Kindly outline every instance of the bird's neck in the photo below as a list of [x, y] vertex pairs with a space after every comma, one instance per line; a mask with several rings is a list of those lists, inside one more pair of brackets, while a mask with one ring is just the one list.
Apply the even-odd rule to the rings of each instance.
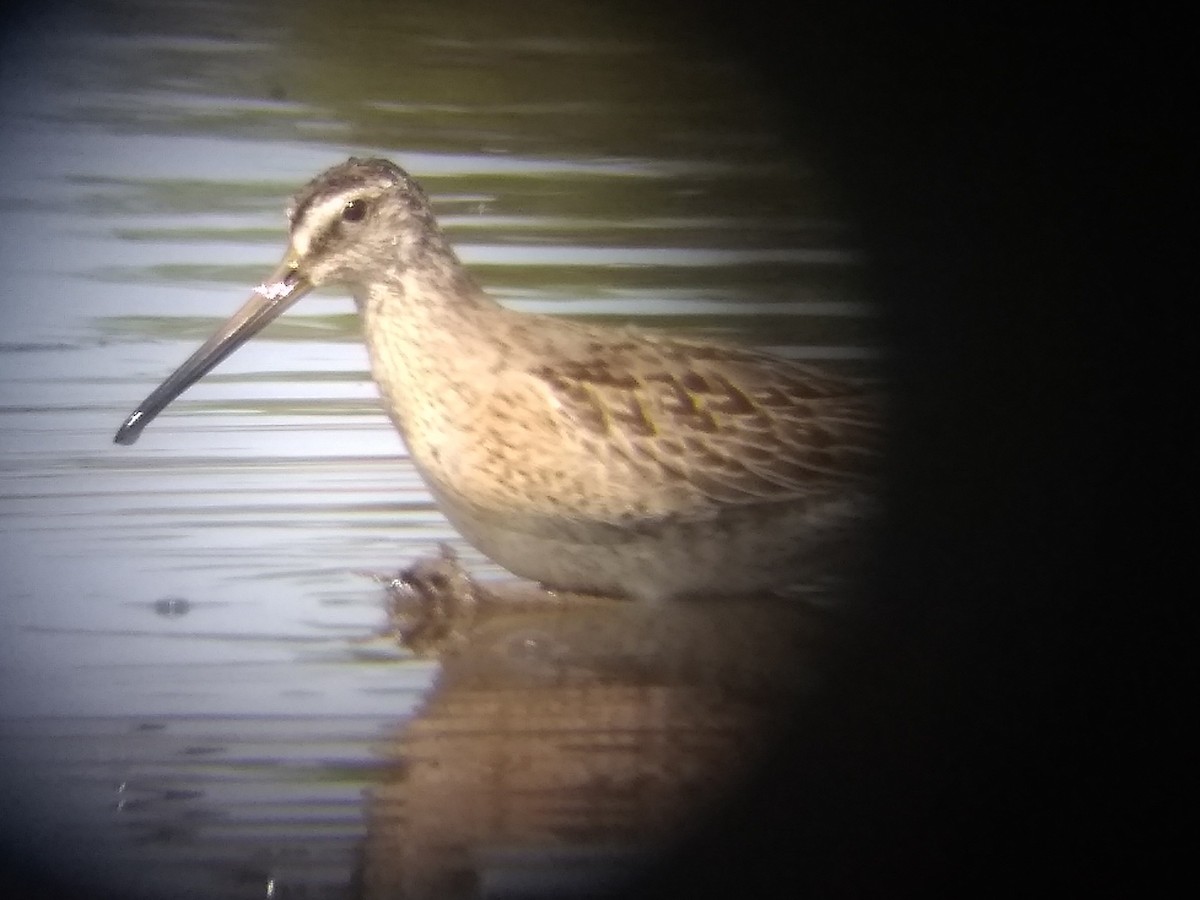
[[422, 435], [431, 438], [443, 430], [444, 422], [465, 414], [456, 405], [470, 406], [474, 392], [485, 389], [502, 349], [493, 338], [497, 321], [511, 315], [483, 291], [454, 259], [452, 264], [392, 269], [387, 277], [358, 290], [356, 296], [371, 360], [372, 373], [386, 407], [415, 454]]

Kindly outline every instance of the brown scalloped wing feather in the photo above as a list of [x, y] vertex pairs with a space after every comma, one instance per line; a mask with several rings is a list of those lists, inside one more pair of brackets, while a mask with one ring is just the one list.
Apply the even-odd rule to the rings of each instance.
[[639, 340], [596, 346], [597, 354], [586, 359], [538, 367], [532, 373], [544, 383], [584, 438], [620, 451], [636, 463], [660, 467], [665, 477], [679, 476], [715, 500], [732, 503], [780, 500], [820, 488], [867, 480], [876, 468], [880, 439], [879, 398], [860, 383], [837, 378], [813, 368], [748, 350], [643, 337]]

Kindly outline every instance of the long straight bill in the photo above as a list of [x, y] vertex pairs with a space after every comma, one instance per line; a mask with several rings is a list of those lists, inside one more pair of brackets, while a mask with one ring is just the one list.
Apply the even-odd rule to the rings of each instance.
[[124, 445], [134, 444], [146, 426], [176, 398], [312, 289], [312, 285], [300, 275], [291, 260], [286, 258], [264, 283], [257, 287], [249, 300], [129, 415], [116, 433], [114, 442]]

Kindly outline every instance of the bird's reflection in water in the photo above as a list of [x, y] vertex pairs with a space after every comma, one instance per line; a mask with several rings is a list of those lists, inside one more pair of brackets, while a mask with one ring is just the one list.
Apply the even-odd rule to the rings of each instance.
[[763, 597], [657, 604], [549, 595], [535, 590], [500, 597], [465, 580], [452, 557], [409, 573], [392, 586], [393, 622], [402, 636], [441, 658], [443, 667], [435, 691], [389, 749], [396, 761], [392, 779], [374, 789], [368, 804], [369, 831], [362, 872], [365, 897], [449, 898], [504, 895], [579, 896], [614, 891], [691, 831], [752, 771], [780, 725], [791, 725], [805, 695], [818, 685], [823, 666], [845, 630], [843, 617], [793, 597]]

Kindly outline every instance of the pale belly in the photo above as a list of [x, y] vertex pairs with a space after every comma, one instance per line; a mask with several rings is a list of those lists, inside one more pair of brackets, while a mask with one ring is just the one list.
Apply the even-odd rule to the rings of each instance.
[[557, 590], [658, 601], [683, 597], [744, 595], [839, 573], [853, 546], [861, 543], [868, 499], [857, 491], [798, 503], [761, 504], [742, 509], [716, 511], [707, 519], [656, 518], [620, 525], [512, 510], [496, 515], [474, 508], [449, 492], [433, 491], [440, 509], [468, 542], [508, 571]]

